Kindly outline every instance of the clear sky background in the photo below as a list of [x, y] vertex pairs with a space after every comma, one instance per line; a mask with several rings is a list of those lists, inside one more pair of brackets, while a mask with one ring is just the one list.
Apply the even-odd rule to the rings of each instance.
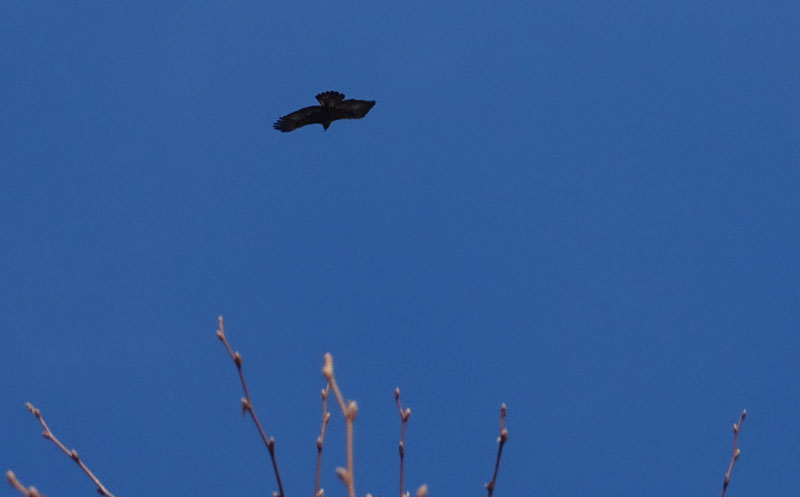
[[[0, 334], [0, 466], [53, 497], [95, 494], [88, 479], [47, 441], [23, 402], [40, 406], [55, 433], [81, 456], [117, 496], [182, 496], [269, 495], [276, 488], [266, 453], [250, 420], [239, 416], [240, 388], [234, 367], [215, 336], [217, 315], [223, 314], [233, 347], [242, 352], [256, 408], [276, 444], [288, 497], [312, 496], [323, 353], [334, 353], [340, 385], [361, 407], [356, 426], [356, 482], [358, 495], [396, 496], [400, 422], [391, 393], [398, 384], [412, 413], [407, 436], [407, 488], [428, 482], [432, 497], [484, 495], [495, 457], [499, 404], [507, 402], [510, 435], [495, 495], [499, 497], [578, 495], [639, 496], [718, 495], [731, 453], [732, 427], [743, 407], [750, 412], [739, 441], [742, 451], [728, 495], [795, 495], [800, 456], [800, 256], [800, 5], [793, 1], [566, 1], [554, 2], [3, 2], [0, 6]], [[279, 116], [309, 104], [324, 89], [378, 102], [365, 119], [278, 133], [271, 126]], [[322, 480], [328, 497], [346, 495], [333, 470], [345, 462], [342, 414], [332, 409]]]

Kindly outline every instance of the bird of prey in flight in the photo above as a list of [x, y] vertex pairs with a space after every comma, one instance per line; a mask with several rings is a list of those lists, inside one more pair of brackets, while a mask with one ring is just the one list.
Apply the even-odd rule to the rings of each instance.
[[320, 105], [305, 107], [279, 118], [274, 124], [274, 128], [282, 132], [288, 132], [309, 124], [321, 124], [326, 131], [332, 122], [339, 119], [359, 119], [364, 117], [375, 104], [375, 100], [344, 99], [345, 95], [335, 91], [328, 91], [315, 95]]

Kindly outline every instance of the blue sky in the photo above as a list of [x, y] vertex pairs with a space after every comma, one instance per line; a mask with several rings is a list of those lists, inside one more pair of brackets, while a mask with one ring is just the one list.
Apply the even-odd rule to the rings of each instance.
[[[4, 319], [0, 367], [0, 465], [51, 496], [93, 493], [90, 481], [45, 439], [23, 402], [37, 404], [58, 436], [78, 452], [115, 495], [270, 495], [276, 485], [252, 423], [239, 415], [240, 390], [234, 368], [215, 336], [217, 314], [223, 314], [232, 345], [243, 354], [256, 409], [276, 443], [288, 497], [312, 494], [323, 353], [333, 353], [344, 394], [360, 402], [356, 430], [356, 486], [359, 495], [396, 496], [399, 420], [391, 393], [398, 384], [412, 413], [407, 436], [408, 489], [428, 482], [432, 496], [483, 495], [494, 462], [499, 404], [507, 402], [510, 435], [494, 496], [575, 495], [717, 495], [731, 452], [731, 425], [748, 409], [729, 495], [791, 495], [799, 462], [800, 176], [800, 8], [796, 2], [678, 2], [352, 2], [346, 5], [309, 2], [7, 2], [0, 6], [0, 310]], [[308, 104], [324, 89], [378, 102], [364, 119], [280, 134], [271, 128], [277, 117]], [[344, 463], [344, 422], [333, 408], [322, 475], [326, 496], [346, 495], [332, 469]]]

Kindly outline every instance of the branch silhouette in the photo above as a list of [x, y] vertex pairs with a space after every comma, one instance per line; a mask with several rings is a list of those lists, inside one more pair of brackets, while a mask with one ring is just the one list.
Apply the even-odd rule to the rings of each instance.
[[[55, 435], [50, 429], [43, 417], [40, 410], [34, 406], [29, 401], [25, 405], [29, 412], [37, 418], [44, 430], [42, 434], [45, 438], [52, 441], [56, 446], [76, 463], [93, 482], [96, 486], [99, 494], [106, 497], [115, 497], [99, 480], [78, 455], [78, 452], [74, 449], [68, 449]], [[33, 486], [25, 488], [19, 481], [10, 469], [6, 475], [9, 482], [13, 487], [28, 497], [43, 497], [41, 493]]]
[[738, 422], [733, 425], [733, 434], [734, 432], [732, 454], [728, 469], [725, 475], [720, 497], [724, 497], [730, 482], [730, 479], [734, 465], [741, 453], [741, 450], [737, 447], [738, 437], [742, 424], [745, 419], [748, 411], [744, 409], [741, 414]]
[[277, 497], [284, 497], [285, 495], [275, 454], [275, 439], [267, 436], [255, 412], [242, 368], [243, 363], [243, 359], [239, 352], [234, 352], [225, 335], [223, 317], [219, 315], [218, 320], [218, 325], [217, 336], [223, 344], [231, 358], [235, 364], [240, 378], [245, 397], [241, 399], [242, 409], [242, 415], [249, 413], [255, 424], [261, 438], [265, 444], [269, 452], [278, 487]]
[[46, 497], [42, 494], [33, 486], [26, 487], [17, 479], [15, 474], [9, 469], [6, 474], [8, 480], [11, 486], [27, 497]]
[[500, 430], [498, 438], [498, 450], [493, 475], [491, 481], [486, 484], [485, 486], [488, 492], [488, 497], [492, 497], [494, 490], [498, 474], [503, 448], [508, 439], [509, 435], [508, 431], [505, 426], [505, 423], [507, 411], [507, 407], [505, 403], [502, 403], [500, 410]]
[[394, 395], [401, 420], [401, 439], [399, 443], [399, 456], [400, 460], [399, 477], [399, 497], [406, 497], [406, 493], [404, 489], [404, 467], [405, 445], [405, 432], [406, 426], [411, 414], [411, 409], [409, 408], [403, 409], [400, 399], [400, 390], [398, 386], [394, 391]]

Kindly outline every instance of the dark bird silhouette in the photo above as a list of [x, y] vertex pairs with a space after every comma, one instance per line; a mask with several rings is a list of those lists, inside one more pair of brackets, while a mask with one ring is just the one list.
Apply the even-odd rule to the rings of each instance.
[[282, 132], [288, 132], [309, 124], [321, 124], [326, 131], [332, 122], [339, 119], [359, 119], [364, 117], [375, 104], [375, 100], [344, 99], [344, 94], [334, 91], [328, 91], [315, 95], [320, 104], [303, 108], [279, 118], [274, 124], [274, 128]]

